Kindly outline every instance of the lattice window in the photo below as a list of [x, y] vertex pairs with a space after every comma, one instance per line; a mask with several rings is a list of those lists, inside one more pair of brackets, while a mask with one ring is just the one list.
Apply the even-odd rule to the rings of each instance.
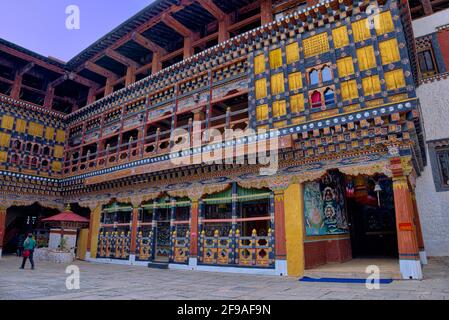
[[323, 33], [316, 35], [306, 39], [303, 42], [304, 54], [305, 58], [306, 58], [327, 52], [329, 51], [329, 44], [328, 37], [327, 33]]
[[428, 77], [434, 75], [438, 73], [438, 70], [436, 66], [434, 54], [432, 48], [425, 50], [418, 53], [418, 60], [421, 73], [423, 77]]

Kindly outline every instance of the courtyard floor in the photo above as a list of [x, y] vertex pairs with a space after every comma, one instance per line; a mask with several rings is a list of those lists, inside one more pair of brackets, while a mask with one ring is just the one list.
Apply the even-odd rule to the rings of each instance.
[[0, 259], [0, 299], [59, 299], [63, 300], [124, 299], [130, 300], [141, 299], [185, 300], [190, 299], [200, 300], [211, 299], [272, 299], [276, 300], [297, 299], [442, 299], [449, 300], [449, 258], [430, 259], [428, 264], [424, 269], [424, 281], [397, 280], [390, 284], [381, 285], [380, 290], [367, 290], [364, 284], [314, 283], [299, 282], [297, 278], [189, 271], [149, 269], [145, 267], [90, 263], [81, 261], [74, 262], [80, 269], [80, 290], [66, 290], [66, 265], [39, 262], [34, 270], [29, 270], [29, 263], [26, 270], [19, 270], [20, 258], [12, 256], [7, 256]]

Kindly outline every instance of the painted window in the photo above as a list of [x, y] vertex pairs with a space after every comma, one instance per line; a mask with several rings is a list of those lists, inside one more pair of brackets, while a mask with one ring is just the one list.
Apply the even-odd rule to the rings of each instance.
[[437, 159], [438, 166], [438, 170], [440, 177], [441, 185], [445, 187], [449, 187], [449, 147], [445, 146], [447, 147], [444, 147], [436, 148], [435, 151]]
[[267, 95], [267, 85], [266, 80], [267, 79], [263, 78], [255, 81], [255, 93], [256, 99], [261, 99], [266, 97]]
[[270, 51], [269, 55], [270, 67], [272, 69], [276, 69], [282, 66], [282, 53], [280, 48]]
[[286, 46], [286, 60], [287, 64], [293, 63], [294, 62], [299, 61], [299, 49], [297, 41], [292, 43]]
[[357, 57], [359, 65], [360, 71], [362, 71], [370, 69], [376, 67], [376, 61], [373, 46], [368, 46], [366, 47], [360, 48], [356, 50]]
[[65, 132], [62, 130], [58, 129], [56, 135], [56, 141], [62, 143], [65, 141]]
[[386, 11], [374, 16], [374, 21], [376, 32], [377, 35], [381, 35], [390, 32], [394, 30], [394, 26], [392, 18], [391, 13], [390, 11]]
[[276, 95], [281, 93], [285, 91], [284, 80], [284, 76], [282, 72], [281, 72], [271, 76], [271, 91], [272, 95]]
[[306, 39], [305, 38], [303, 42], [304, 54], [305, 58], [306, 58], [321, 54], [329, 51], [329, 46], [328, 35], [326, 32], [319, 34]]
[[354, 67], [352, 57], [347, 57], [339, 59], [338, 58], [337, 63], [338, 73], [339, 77], [346, 77], [350, 75], [354, 74]]
[[392, 63], [396, 62], [400, 60], [400, 55], [398, 47], [398, 44], [396, 39], [390, 39], [390, 40], [379, 42], [379, 46], [382, 63], [383, 65]]
[[345, 101], [349, 101], [357, 98], [358, 97], [358, 93], [357, 84], [356, 80], [349, 80], [351, 81], [346, 81], [341, 83], [341, 95], [343, 100]]
[[393, 90], [405, 87], [405, 81], [404, 74], [402, 69], [398, 69], [391, 71], [387, 72], [384, 74], [387, 88], [387, 90]]
[[352, 23], [352, 27], [354, 39], [355, 42], [359, 42], [367, 39], [371, 37], [371, 35], [369, 27], [369, 23], [368, 19], [362, 19], [362, 20]]
[[423, 77], [426, 77], [437, 74], [438, 72], [435, 62], [434, 54], [432, 49], [428, 49], [418, 53], [418, 60], [421, 73]]
[[265, 57], [262, 53], [261, 55], [259, 55], [254, 58], [254, 62], [255, 74], [260, 74], [264, 72], [265, 70]]
[[289, 85], [289, 89], [290, 91], [297, 90], [301, 88], [302, 88], [302, 77], [301, 72], [294, 72], [296, 73], [289, 74], [288, 79]]
[[268, 118], [268, 105], [266, 104], [262, 105], [261, 105], [256, 108], [256, 120], [259, 121], [267, 120]]
[[18, 133], [24, 133], [26, 129], [27, 124], [25, 120], [19, 119], [17, 119], [16, 122], [16, 126], [15, 128]]
[[330, 67], [326, 66], [321, 70], [322, 82], [332, 81], [332, 73]]
[[329, 88], [325, 90], [324, 95], [325, 105], [328, 106], [333, 106], [335, 103], [335, 98], [334, 91], [331, 89]]
[[381, 88], [380, 84], [379, 77], [378, 75], [376, 75], [372, 76], [366, 77], [362, 79], [362, 85], [364, 92], [365, 95], [373, 95], [377, 93], [381, 92]]
[[10, 140], [11, 136], [10, 135], [2, 132], [0, 132], [0, 147], [8, 147], [8, 149], [10, 144]]
[[303, 94], [297, 94], [290, 97], [290, 104], [291, 112], [296, 113], [301, 112], [305, 110], [304, 103], [304, 98]]
[[319, 83], [319, 72], [317, 70], [313, 69], [309, 72], [309, 81], [310, 85], [315, 85]]
[[332, 36], [333, 38], [334, 46], [336, 49], [349, 45], [349, 40], [346, 26], [343, 26], [332, 30]]
[[9, 130], [12, 130], [14, 122], [14, 118], [12, 116], [4, 115], [2, 118], [1, 124], [1, 128]]
[[321, 93], [317, 91], [314, 91], [311, 96], [311, 102], [312, 108], [321, 107], [322, 105], [322, 100]]
[[280, 100], [282, 101], [277, 101], [273, 102], [273, 106], [272, 110], [273, 114], [273, 117], [280, 117], [284, 115], [286, 115], [286, 101], [284, 100]]

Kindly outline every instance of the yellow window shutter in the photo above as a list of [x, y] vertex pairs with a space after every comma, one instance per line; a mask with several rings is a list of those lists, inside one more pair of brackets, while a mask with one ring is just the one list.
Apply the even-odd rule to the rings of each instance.
[[0, 146], [3, 147], [9, 147], [10, 145], [10, 140], [11, 136], [10, 135], [6, 133], [0, 132]]
[[7, 161], [7, 152], [5, 151], [0, 151], [0, 163], [8, 162]]
[[380, 92], [381, 91], [379, 77], [378, 75], [376, 75], [372, 76], [366, 77], [362, 79], [362, 85], [364, 92], [365, 95], [373, 95]]
[[273, 102], [273, 108], [272, 113], [273, 111], [273, 117], [278, 117], [282, 116], [286, 114], [286, 101], [284, 100], [280, 100], [282, 101], [277, 101]]
[[12, 130], [13, 128], [14, 121], [14, 117], [6, 115], [5, 114], [2, 118], [2, 120], [1, 124], [3, 129]]
[[390, 32], [394, 30], [394, 26], [392, 18], [391, 13], [390, 11], [385, 11], [374, 17], [375, 26], [376, 32], [377, 35], [381, 35]]
[[288, 82], [289, 80], [289, 90], [297, 90], [301, 88], [302, 88], [302, 77], [301, 72], [297, 72], [289, 74]]
[[269, 119], [268, 118], [268, 106], [269, 105], [265, 104], [257, 107], [256, 112], [256, 117], [257, 121], [261, 121]]
[[352, 27], [354, 39], [355, 42], [359, 42], [367, 39], [371, 37], [369, 26], [369, 21], [366, 19], [362, 19], [362, 20], [352, 23]]
[[343, 26], [332, 30], [332, 36], [333, 38], [334, 46], [336, 49], [349, 45], [349, 40], [346, 26]]
[[400, 56], [398, 46], [397, 40], [395, 38], [385, 41], [379, 42], [379, 46], [381, 57], [382, 63], [383, 65], [392, 63], [400, 60]]
[[58, 129], [56, 133], [56, 141], [62, 143], [66, 142], [65, 141], [65, 131], [60, 129]]
[[61, 146], [55, 146], [54, 151], [54, 156], [57, 158], [62, 158], [63, 156], [64, 148]]
[[273, 50], [269, 52], [270, 68], [272, 69], [276, 69], [282, 66], [282, 53], [280, 48]]
[[272, 95], [276, 95], [285, 91], [284, 80], [284, 76], [282, 72], [281, 72], [271, 76], [271, 91]]
[[376, 61], [374, 53], [374, 49], [373, 46], [369, 46], [361, 48], [360, 48], [356, 50], [357, 57], [359, 65], [360, 70], [362, 71], [370, 69], [375, 67], [376, 65]]
[[329, 45], [328, 36], [326, 32], [319, 34], [303, 40], [304, 55], [306, 58], [327, 52], [330, 50]]
[[387, 87], [387, 90], [392, 90], [400, 88], [405, 87], [405, 80], [403, 72], [403, 70], [401, 69], [391, 71], [387, 72], [384, 74]]
[[291, 63], [299, 60], [299, 49], [297, 41], [292, 43], [286, 46], [286, 60], [287, 64], [289, 64]]
[[352, 57], [344, 57], [346, 58], [339, 59], [337, 60], [337, 64], [338, 72], [340, 77], [344, 77], [354, 74], [354, 66], [353, 64]]
[[26, 125], [27, 125], [26, 121], [21, 119], [17, 119], [16, 122], [16, 132], [20, 133], [24, 133], [26, 130]]
[[259, 74], [264, 72], [265, 70], [265, 58], [264, 54], [260, 54], [262, 55], [259, 55], [254, 58], [254, 62], [255, 74]]
[[358, 96], [357, 84], [356, 80], [349, 80], [351, 81], [346, 81], [341, 83], [341, 91], [342, 99], [345, 101], [356, 99]]
[[43, 125], [34, 122], [30, 122], [29, 124], [28, 131], [29, 134], [35, 136], [42, 137], [43, 135]]
[[55, 161], [53, 162], [52, 163], [52, 171], [61, 171], [62, 167], [62, 165], [60, 161]]
[[267, 85], [266, 80], [267, 79], [263, 78], [255, 81], [255, 93], [256, 99], [261, 99], [266, 97], [267, 95]]
[[46, 127], [45, 134], [45, 139], [48, 140], [52, 140], [54, 139], [54, 135], [55, 131], [53, 127]]
[[290, 100], [290, 104], [291, 112], [296, 113], [301, 112], [305, 110], [304, 105], [304, 98], [303, 94], [299, 94], [291, 96]]

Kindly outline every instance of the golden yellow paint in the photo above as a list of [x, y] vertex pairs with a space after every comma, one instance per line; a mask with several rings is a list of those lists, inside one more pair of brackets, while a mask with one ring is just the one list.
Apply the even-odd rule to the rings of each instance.
[[254, 58], [255, 74], [259, 74], [264, 72], [265, 70], [265, 58], [264, 54], [260, 54], [262, 55], [259, 55]]
[[97, 254], [98, 246], [98, 239], [100, 226], [101, 210], [102, 205], [97, 205], [92, 214], [90, 223], [91, 225], [91, 239], [87, 239], [90, 241], [90, 257], [95, 258], [96, 258]]
[[77, 258], [83, 260], [87, 259], [86, 258], [86, 254], [88, 241], [88, 235], [89, 229], [87, 228], [80, 230], [79, 235], [77, 241]]
[[5, 115], [2, 117], [1, 126], [3, 129], [12, 130], [14, 122], [14, 118], [11, 116]]
[[279, 48], [269, 52], [269, 56], [270, 68], [272, 69], [276, 69], [282, 66], [282, 52], [280, 48]]
[[306, 58], [324, 53], [329, 51], [330, 47], [329, 45], [328, 36], [326, 32], [319, 34], [303, 40], [304, 55], [305, 57]]
[[16, 128], [15, 128], [18, 133], [24, 133], [26, 130], [27, 122], [25, 120], [21, 119], [17, 119], [16, 122]]
[[45, 132], [45, 138], [46, 140], [53, 141], [55, 132], [55, 129], [52, 127], [46, 127]]
[[286, 242], [287, 262], [287, 272], [288, 276], [301, 277], [304, 273], [304, 247], [303, 243], [304, 239], [304, 219], [303, 184], [293, 183], [285, 190], [284, 195], [285, 221]]
[[272, 95], [276, 95], [281, 93], [285, 91], [284, 78], [284, 76], [282, 72], [281, 72], [271, 76], [271, 91]]
[[286, 60], [287, 64], [298, 61], [299, 59], [299, 49], [297, 41], [292, 43], [286, 46]]
[[56, 141], [62, 143], [65, 141], [65, 131], [63, 130], [58, 129], [56, 133]]
[[339, 48], [349, 45], [349, 41], [348, 34], [346, 26], [343, 26], [332, 30], [332, 35], [334, 43], [334, 48], [338, 49]]
[[0, 163], [7, 162], [7, 155], [8, 155], [6, 151], [0, 151]]

